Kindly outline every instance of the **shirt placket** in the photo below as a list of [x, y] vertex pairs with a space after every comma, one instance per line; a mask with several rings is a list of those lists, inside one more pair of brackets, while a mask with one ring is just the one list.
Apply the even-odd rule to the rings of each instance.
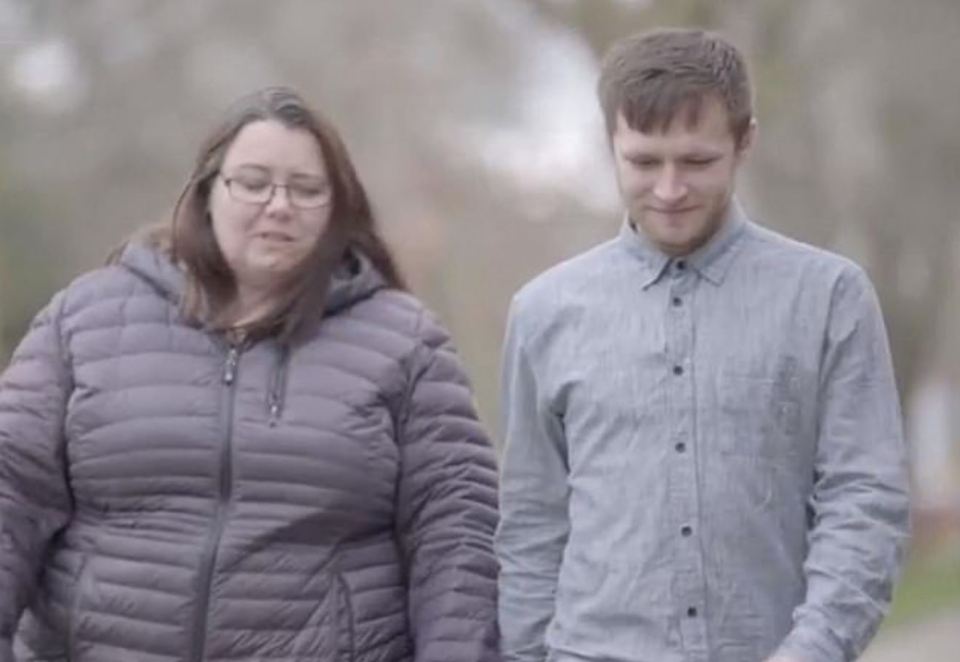
[[694, 420], [695, 400], [693, 355], [694, 337], [693, 294], [698, 282], [698, 276], [683, 259], [671, 262], [668, 297], [667, 326], [670, 396], [673, 426], [669, 489], [671, 530], [665, 534], [676, 538], [674, 598], [686, 660], [690, 662], [707, 662], [708, 656], [705, 616], [705, 594], [703, 580], [703, 564], [699, 539], [699, 489], [696, 472], [696, 453]]

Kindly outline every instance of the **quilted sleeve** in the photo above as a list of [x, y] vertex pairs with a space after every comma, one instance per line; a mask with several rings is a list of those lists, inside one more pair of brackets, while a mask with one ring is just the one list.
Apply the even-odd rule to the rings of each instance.
[[38, 315], [13, 356], [0, 381], [0, 661], [12, 658], [9, 647], [21, 613], [30, 599], [48, 542], [67, 522], [72, 508], [65, 472], [63, 429], [66, 404], [71, 389], [69, 371], [59, 329], [59, 317], [64, 298], [61, 293]]
[[493, 537], [497, 522], [497, 470], [492, 446], [477, 417], [468, 380], [446, 332], [426, 313], [421, 319], [419, 335], [422, 341], [411, 363], [411, 378], [406, 405], [399, 422], [398, 439], [401, 456], [401, 472], [398, 490], [398, 536], [407, 566], [409, 614], [417, 662], [474, 662], [499, 660], [496, 619], [497, 565], [493, 549]]

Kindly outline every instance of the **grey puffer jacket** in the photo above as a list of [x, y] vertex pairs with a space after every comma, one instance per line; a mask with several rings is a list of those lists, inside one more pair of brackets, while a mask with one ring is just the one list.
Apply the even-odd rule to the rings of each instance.
[[412, 296], [386, 288], [368, 262], [333, 282], [324, 318], [303, 341], [286, 348], [269, 339], [241, 349], [182, 320], [177, 307], [183, 276], [163, 255], [143, 246], [130, 246], [116, 264], [77, 279], [40, 314], [6, 370], [0, 389], [0, 660], [70, 660], [74, 662], [188, 662], [232, 660], [393, 662], [402, 660], [462, 662], [496, 660], [496, 564], [491, 545], [497, 517], [495, 456], [475, 415], [468, 383], [445, 332]]

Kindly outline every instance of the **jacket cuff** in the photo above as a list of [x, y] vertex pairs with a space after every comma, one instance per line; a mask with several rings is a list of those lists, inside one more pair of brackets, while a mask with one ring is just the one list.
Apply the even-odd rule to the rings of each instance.
[[798, 662], [846, 662], [847, 660], [842, 646], [828, 628], [816, 628], [809, 625], [797, 624], [776, 651], [776, 655], [784, 656], [794, 659]]

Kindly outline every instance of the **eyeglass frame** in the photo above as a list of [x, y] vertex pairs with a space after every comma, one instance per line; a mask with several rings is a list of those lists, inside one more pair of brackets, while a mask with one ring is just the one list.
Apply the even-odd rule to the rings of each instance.
[[332, 192], [328, 189], [327, 194], [321, 202], [312, 206], [306, 206], [296, 203], [290, 193], [291, 184], [285, 184], [272, 181], [269, 182], [269, 193], [265, 199], [259, 202], [250, 200], [244, 200], [237, 197], [234, 193], [232, 183], [238, 180], [238, 177], [224, 175], [220, 170], [215, 174], [223, 183], [227, 191], [229, 197], [237, 203], [259, 206], [266, 206], [273, 200], [279, 188], [285, 189], [287, 201], [291, 206], [299, 210], [310, 210], [319, 209], [328, 206], [332, 203]]

